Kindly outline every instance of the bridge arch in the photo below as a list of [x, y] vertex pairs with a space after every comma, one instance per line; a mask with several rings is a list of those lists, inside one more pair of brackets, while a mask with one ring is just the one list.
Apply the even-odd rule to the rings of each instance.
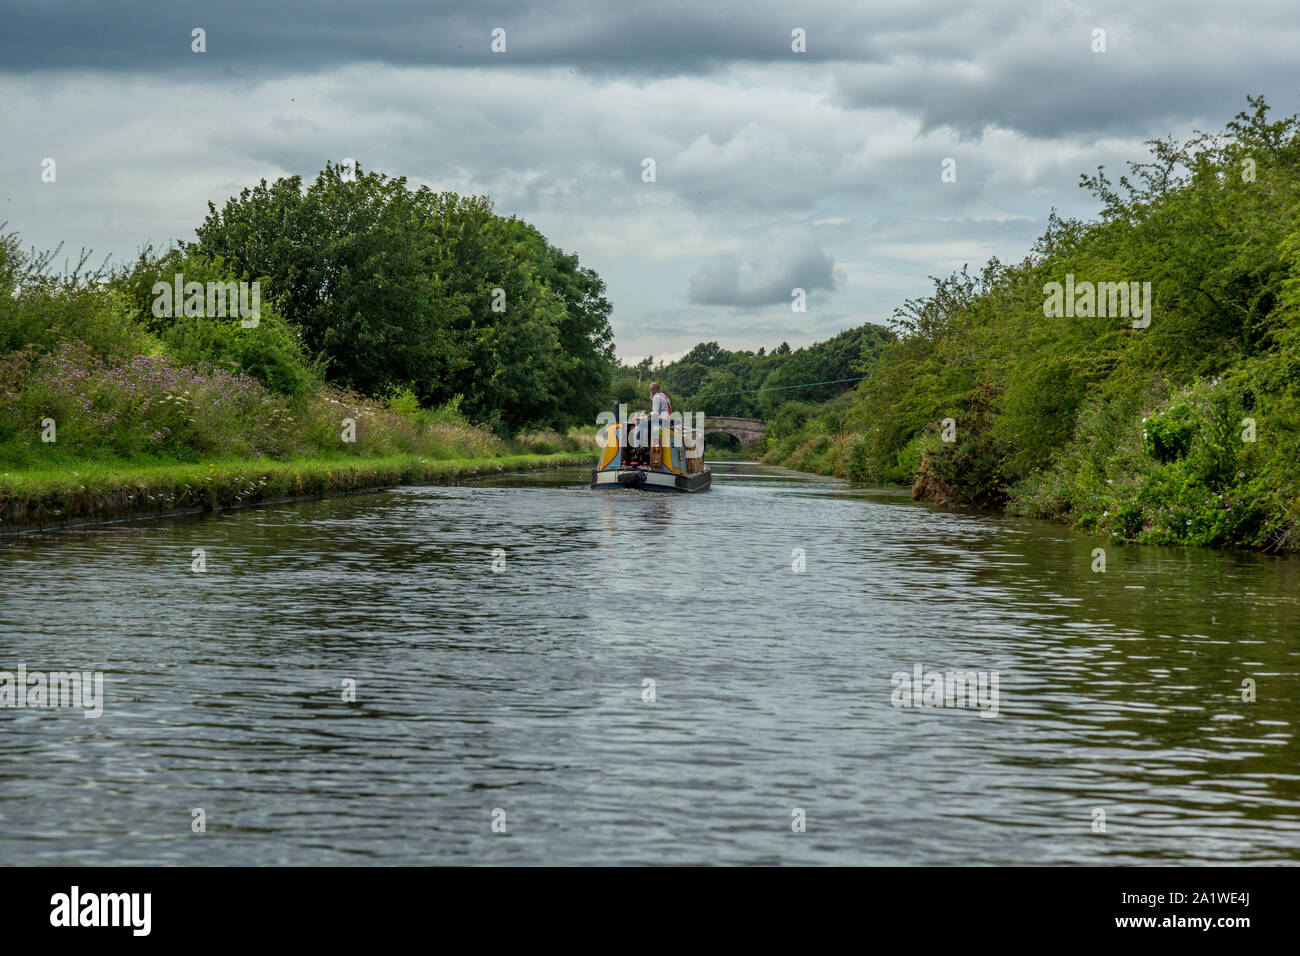
[[743, 447], [749, 447], [759, 444], [765, 433], [766, 424], [764, 420], [723, 416], [705, 416], [703, 431], [705, 437], [714, 434], [728, 434], [738, 439]]

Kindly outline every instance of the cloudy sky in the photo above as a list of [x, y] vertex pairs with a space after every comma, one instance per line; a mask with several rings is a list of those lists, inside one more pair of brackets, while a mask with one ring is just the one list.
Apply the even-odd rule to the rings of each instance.
[[[1294, 2], [929, 2], [768, 2], [764, 0], [601, 0], [551, 3], [216, 0], [206, 3], [125, 0], [40, 3], [0, 0], [0, 219], [32, 245], [130, 258], [142, 245], [191, 237], [207, 207], [264, 178], [317, 173], [326, 161], [346, 159], [435, 188], [488, 194], [501, 213], [521, 216], [600, 273], [608, 283], [619, 355], [675, 357], [704, 339], [737, 348], [810, 343], [867, 321], [885, 322], [902, 299], [928, 291], [928, 276], [1024, 255], [1054, 206], [1065, 215], [1092, 216], [1095, 202], [1077, 186], [1080, 173], [1142, 157], [1144, 139], [1221, 127], [1257, 91], [1284, 114], [1300, 110], [1300, 16]], [[805, 314], [790, 309], [795, 286], [810, 296]], [[55, 159], [56, 182], [41, 182], [44, 159]], [[205, 30], [206, 52], [192, 52], [194, 28]], [[945, 159], [955, 160], [956, 182], [941, 181]], [[496, 28], [505, 30], [505, 52], [491, 50]], [[806, 53], [792, 50], [794, 30], [804, 30]], [[643, 182], [645, 159], [654, 160], [655, 182]], [[1105, 52], [1094, 52], [1096, 30], [1105, 30]]]

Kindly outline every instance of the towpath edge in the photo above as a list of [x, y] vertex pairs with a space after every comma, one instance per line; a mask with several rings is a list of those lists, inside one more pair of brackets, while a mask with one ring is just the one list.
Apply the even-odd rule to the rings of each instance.
[[593, 455], [583, 452], [564, 452], [546, 455], [518, 455], [478, 459], [429, 460], [418, 456], [321, 460], [224, 462], [111, 468], [107, 473], [7, 474], [0, 476], [0, 537], [113, 522], [179, 516], [367, 492], [411, 484], [455, 484], [461, 480], [495, 474], [589, 464]]

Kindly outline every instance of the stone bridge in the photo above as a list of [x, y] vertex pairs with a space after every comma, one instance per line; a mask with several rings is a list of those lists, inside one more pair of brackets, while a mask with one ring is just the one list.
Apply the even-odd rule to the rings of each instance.
[[706, 416], [703, 430], [706, 437], [712, 434], [729, 434], [737, 438], [743, 447], [753, 446], [759, 443], [764, 436], [766, 424], [765, 420], [733, 417]]

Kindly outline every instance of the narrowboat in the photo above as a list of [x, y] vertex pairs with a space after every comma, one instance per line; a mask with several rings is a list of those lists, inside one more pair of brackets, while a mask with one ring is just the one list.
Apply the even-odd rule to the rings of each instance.
[[704, 442], [702, 429], [687, 429], [679, 416], [675, 415], [656, 421], [647, 416], [620, 422], [620, 408], [615, 406], [612, 422], [606, 425], [599, 462], [592, 475], [591, 488], [610, 489], [622, 488], [660, 491], [697, 492], [708, 490], [711, 484], [711, 472], [703, 459]]

